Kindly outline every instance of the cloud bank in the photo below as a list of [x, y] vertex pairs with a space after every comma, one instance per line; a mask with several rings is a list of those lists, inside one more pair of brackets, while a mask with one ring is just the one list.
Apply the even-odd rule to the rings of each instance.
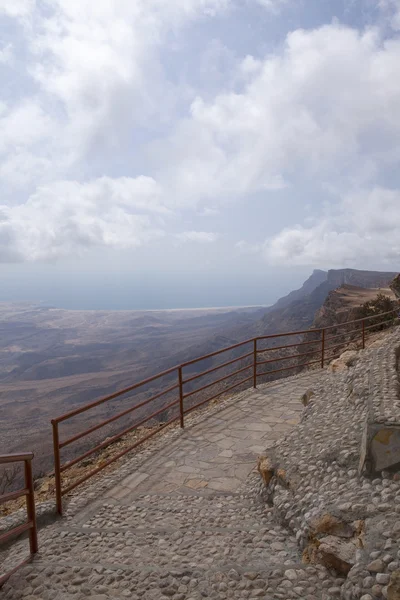
[[[51, 260], [98, 246], [134, 248], [161, 236], [185, 242], [212, 242], [220, 238], [217, 231], [205, 232], [200, 225], [186, 232], [183, 216], [230, 219], [229, 206], [233, 203], [243, 206], [243, 222], [255, 197], [262, 197], [266, 207], [280, 193], [297, 203], [297, 185], [313, 187], [313, 222], [292, 222], [289, 210], [286, 227], [268, 234], [258, 243], [243, 239], [236, 248], [243, 253], [260, 252], [269, 263], [307, 265], [352, 264], [379, 256], [383, 262], [397, 260], [400, 253], [395, 224], [400, 222], [399, 190], [396, 176], [390, 186], [385, 181], [387, 174], [395, 172], [400, 159], [400, 26], [398, 1], [380, 3], [385, 25], [350, 27], [335, 21], [315, 28], [291, 30], [273, 50], [255, 55], [236, 54], [233, 71], [216, 94], [178, 77], [167, 68], [162, 56], [181, 43], [181, 34], [200, 22], [220, 22], [239, 7], [235, 0], [154, 0], [81, 2], [77, 0], [58, 0], [46, 5], [29, 0], [1, 0], [0, 13], [5, 24], [14, 23], [16, 39], [0, 49], [0, 67], [8, 77], [14, 68], [20, 75], [17, 87], [4, 90], [0, 100], [0, 262]], [[282, 1], [257, 0], [269, 14], [288, 8]]]

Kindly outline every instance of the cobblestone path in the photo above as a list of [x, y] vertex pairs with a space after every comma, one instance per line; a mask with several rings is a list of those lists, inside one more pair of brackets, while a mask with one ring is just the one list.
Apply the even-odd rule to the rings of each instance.
[[40, 552], [32, 564], [24, 567], [7, 582], [0, 592], [6, 599], [47, 600], [82, 600], [89, 597], [93, 600], [123, 599], [166, 600], [187, 600], [243, 598], [287, 599], [296, 598], [313, 600], [338, 597], [341, 581], [329, 576], [323, 567], [305, 566], [301, 561], [295, 538], [273, 520], [270, 510], [251, 490], [256, 456], [297, 423], [301, 409], [300, 396], [321, 374], [313, 373], [268, 385], [255, 392], [247, 392], [193, 426], [176, 436], [172, 442], [161, 447], [132, 472], [83, 509], [40, 531]]

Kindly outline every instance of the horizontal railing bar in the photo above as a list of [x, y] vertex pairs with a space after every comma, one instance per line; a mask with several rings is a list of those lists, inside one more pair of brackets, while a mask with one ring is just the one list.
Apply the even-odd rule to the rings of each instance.
[[195, 363], [217, 355], [234, 349], [249, 343], [254, 342], [254, 338], [252, 338], [247, 340], [233, 345], [217, 351], [210, 353], [199, 358], [194, 359], [181, 364], [182, 369], [183, 368], [190, 365], [195, 364]]
[[319, 340], [297, 343], [286, 345], [278, 347], [272, 347], [263, 349], [259, 349], [258, 348], [257, 353], [261, 353], [269, 351], [279, 350], [289, 348], [301, 346], [303, 346], [315, 344], [321, 344], [323, 339], [319, 339]]
[[157, 399], [161, 396], [170, 392], [178, 388], [179, 386], [177, 383], [152, 397], [112, 417], [68, 439], [59, 444], [60, 449], [72, 443], [112, 422], [140, 408]]
[[225, 367], [238, 361], [242, 359], [249, 358], [247, 357], [253, 356], [253, 351], [232, 360], [225, 362], [218, 366], [196, 375], [187, 379], [182, 382], [183, 384], [188, 383], [192, 381], [208, 374], [216, 371], [221, 368]]
[[228, 392], [238, 386], [248, 381], [253, 379], [253, 375], [249, 377], [219, 392], [210, 398], [207, 399], [202, 401], [191, 407], [185, 411], [185, 414], [187, 414], [204, 404], [211, 401], [217, 397], [223, 394]]
[[53, 423], [59, 423], [65, 420], [82, 413], [103, 403], [107, 401], [134, 390], [161, 377], [168, 375], [177, 370], [176, 366], [139, 382], [122, 390], [116, 392], [84, 406], [64, 414], [56, 418], [51, 421]]
[[[326, 352], [330, 352], [335, 351], [339, 348], [343, 348], [347, 344], [349, 343], [345, 341], [341, 343], [334, 346], [333, 346], [326, 348]], [[362, 340], [358, 340], [353, 342], [354, 344], [358, 343], [362, 343]], [[330, 357], [329, 358], [330, 360]]]
[[291, 355], [284, 357], [279, 357], [272, 359], [271, 359], [264, 361], [259, 361], [255, 364], [259, 365], [281, 361], [304, 356], [309, 356], [314, 354], [318, 354], [322, 351], [320, 350], [315, 350], [317, 351], [312, 351], [307, 353], [303, 353]]
[[336, 359], [340, 357], [341, 355], [342, 354], [337, 354], [331, 357], [327, 357], [326, 359], [327, 361], [331, 361]]
[[[172, 373], [179, 368], [179, 364], [133, 385], [79, 408], [64, 414], [52, 420], [52, 423], [58, 423], [91, 409], [107, 401], [134, 390], [157, 379]], [[258, 340], [270, 339], [315, 333], [322, 333], [322, 328], [317, 329], [313, 329], [267, 335], [249, 339], [189, 361], [182, 363], [181, 368], [185, 367], [234, 349]], [[394, 309], [385, 313], [377, 314], [340, 324], [329, 326], [324, 328], [325, 330], [336, 329], [347, 325], [369, 320], [396, 313], [398, 309]], [[320, 343], [318, 339], [311, 342], [300, 342], [296, 344], [273, 348], [268, 348], [256, 351], [262, 352], [290, 347], [316, 343]]]
[[393, 309], [384, 313], [379, 313], [375, 315], [370, 315], [361, 319], [362, 320], [367, 320], [381, 317], [386, 316], [390, 314], [397, 313], [399, 309], [400, 308], [396, 308], [394, 309]]
[[378, 327], [382, 325], [390, 325], [390, 321], [384, 321], [380, 323], [376, 323], [365, 327], [365, 331], [368, 331], [374, 328]]
[[221, 382], [250, 368], [253, 368], [253, 364], [252, 364], [245, 367], [225, 376], [213, 382], [186, 394], [182, 395], [184, 399], [189, 397], [214, 385]]
[[322, 331], [322, 329], [310, 329], [308, 330], [304, 330], [291, 332], [275, 334], [272, 334], [264, 336], [259, 336], [258, 335], [257, 340], [266, 339], [278, 338], [283, 337], [313, 333], [318, 333]]
[[106, 440], [100, 444], [76, 458], [66, 463], [60, 467], [60, 472], [64, 471], [91, 455], [97, 451], [102, 449], [106, 447], [132, 431], [164, 411], [179, 403], [179, 400], [175, 400], [175, 401], [160, 409], [143, 420], [138, 423], [136, 423], [123, 431]]
[[315, 361], [313, 361], [306, 363], [280, 369], [271, 371], [269, 372], [261, 373], [257, 374], [257, 377], [260, 377], [269, 375], [280, 372], [286, 371], [292, 369], [300, 368], [302, 367], [311, 365], [316, 364], [322, 362], [319, 360]]
[[157, 429], [153, 431], [116, 455], [88, 474], [82, 477], [68, 487], [61, 491], [61, 494], [64, 495], [68, 493], [74, 489], [82, 483], [102, 470], [126, 454], [131, 451], [151, 437], [162, 430], [169, 425], [181, 417], [178, 416], [171, 419], [165, 423]]
[[16, 566], [14, 567], [8, 572], [2, 576], [0, 576], [0, 587], [15, 573], [23, 566], [31, 562], [33, 557], [34, 556], [30, 555], [22, 561]]
[[338, 328], [347, 325], [357, 323], [368, 320], [385, 316], [391, 314], [396, 313], [398, 309], [393, 309], [393, 310], [383, 313], [379, 313], [375, 315], [372, 315], [343, 323], [329, 326], [325, 327], [325, 330], [329, 330], [334, 328]]
[[2, 504], [11, 500], [16, 499], [20, 497], [25, 496], [29, 494], [29, 489], [25, 488], [27, 489], [20, 490], [13, 492], [0, 496], [0, 504]]
[[340, 337], [344, 337], [350, 335], [354, 333], [362, 333], [362, 328], [357, 328], [359, 329], [354, 329], [350, 331], [335, 335], [324, 338], [326, 343], [330, 340], [332, 340]]
[[29, 521], [25, 523], [8, 531], [4, 534], [0, 535], [0, 544], [4, 543], [4, 542], [29, 530], [33, 528], [33, 521]]
[[28, 460], [32, 460], [34, 456], [34, 453], [30, 452], [29, 453], [17, 454], [12, 454], [0, 455], [0, 464], [4, 464], [8, 463], [19, 462]]

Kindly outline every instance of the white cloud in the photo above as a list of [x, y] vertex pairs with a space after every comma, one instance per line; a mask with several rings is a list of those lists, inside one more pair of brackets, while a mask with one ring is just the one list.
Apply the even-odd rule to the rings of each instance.
[[[0, 174], [2, 187], [23, 182], [42, 183], [41, 170], [35, 165], [46, 164], [49, 134], [52, 139], [50, 155], [63, 166], [64, 174], [56, 167], [56, 176], [67, 176], [70, 168], [81, 164], [95, 154], [122, 152], [126, 153], [136, 136], [136, 127], [149, 126], [151, 130], [166, 123], [174, 110], [176, 89], [166, 78], [161, 62], [160, 52], [167, 36], [173, 34], [196, 18], [209, 17], [227, 9], [231, 0], [150, 0], [98, 0], [94, 2], [82, 2], [78, 0], [58, 0], [38, 4], [33, 0], [0, 0], [0, 13], [22, 21], [24, 26], [19, 32], [26, 56], [26, 74], [20, 68], [16, 76], [25, 76], [19, 87], [30, 91], [15, 105], [11, 106], [0, 127], [14, 131], [16, 137], [12, 151], [2, 158], [8, 163]], [[31, 131], [42, 125], [45, 117], [48, 122], [39, 147], [32, 148]], [[32, 172], [19, 179], [19, 169], [14, 166], [16, 156], [19, 163], [24, 162], [24, 156], [31, 155], [27, 166], [32, 165]], [[10, 51], [7, 47], [0, 55], [0, 62], [7, 60]], [[29, 107], [36, 107], [36, 115], [21, 114], [21, 106], [27, 114]], [[19, 143], [24, 134], [27, 125], [28, 130], [25, 138]], [[48, 126], [51, 120], [51, 133]]]
[[56, 177], [62, 165], [65, 169], [68, 165], [68, 159], [62, 147], [63, 143], [56, 137], [57, 129], [53, 120], [44, 110], [37, 98], [22, 99], [12, 105], [3, 104], [0, 108], [0, 181], [2, 185], [2, 193], [6, 194], [8, 187], [12, 191], [16, 188], [24, 188], [41, 182], [43, 178]]
[[0, 0], [0, 16], [3, 14], [10, 17], [17, 18], [25, 17], [32, 13], [34, 9], [36, 4], [36, 0]]
[[167, 34], [178, 29], [194, 18], [213, 15], [227, 7], [231, 0], [134, 0], [97, 0], [93, 2], [83, 2], [79, 0], [56, 0], [49, 5], [50, 14], [38, 19], [34, 17], [31, 44], [33, 55], [31, 71], [43, 92], [59, 100], [65, 110], [69, 125], [68, 135], [73, 139], [78, 139], [81, 152], [89, 152], [96, 145], [100, 144], [106, 147], [117, 147], [131, 128], [151, 118], [162, 122], [175, 102], [173, 86], [167, 81], [160, 64], [159, 51]]
[[[82, 2], [78, 0], [61, 0], [36, 4], [34, 0], [0, 0], [0, 14], [23, 22], [20, 33], [24, 38], [28, 79], [22, 79], [21, 89], [28, 91], [17, 100], [0, 102], [0, 183], [2, 191], [0, 260], [38, 260], [63, 256], [92, 245], [132, 247], [160, 234], [159, 218], [170, 214], [167, 205], [168, 192], [151, 177], [99, 177], [85, 182], [85, 171], [97, 156], [107, 156], [104, 152], [111, 152], [111, 171], [121, 155], [131, 152], [130, 140], [136, 136], [136, 127], [144, 123], [155, 129], [155, 122], [162, 122], [174, 101], [173, 87], [167, 80], [162, 69], [160, 52], [166, 37], [196, 18], [211, 17], [228, 7], [230, 0], [137, 0]], [[0, 56], [0, 61], [8, 59], [8, 46]], [[27, 199], [21, 203], [23, 192]]]
[[[40, 187], [24, 204], [15, 206], [0, 206], [0, 262], [22, 260], [30, 261], [54, 259], [75, 254], [90, 247], [105, 246], [120, 248], [130, 248], [139, 246], [163, 235], [163, 221], [161, 216], [166, 213], [165, 208], [160, 204], [159, 191], [156, 183], [151, 179], [142, 177], [113, 179], [105, 177], [83, 184], [73, 181], [61, 181]], [[158, 219], [159, 227], [155, 226]]]
[[259, 254], [263, 247], [262, 244], [252, 243], [248, 242], [244, 240], [239, 240], [241, 241], [236, 242], [235, 247], [241, 255], [242, 254], [246, 254], [250, 255], [255, 254]]
[[158, 174], [166, 188], [170, 189], [177, 204], [193, 205], [201, 200], [220, 201], [238, 198], [256, 192], [281, 189], [291, 184], [296, 176], [330, 182], [351, 184], [372, 181], [384, 166], [397, 164], [400, 158], [400, 79], [397, 72], [400, 59], [400, 39], [381, 40], [378, 30], [372, 29], [362, 32], [335, 23], [313, 30], [298, 30], [288, 35], [283, 50], [252, 64], [248, 56], [238, 68], [247, 77], [242, 90], [223, 93], [208, 102], [198, 96], [192, 103], [190, 118], [183, 121], [165, 145], [163, 158], [173, 156], [176, 168]]
[[215, 216], [219, 214], [220, 213], [219, 209], [218, 209], [214, 207], [204, 207], [203, 209], [199, 210], [197, 214], [204, 217]]
[[380, 0], [378, 5], [389, 24], [392, 29], [396, 31], [400, 31], [400, 0]]
[[11, 62], [13, 57], [13, 49], [12, 44], [8, 44], [1, 48], [0, 49], [0, 64], [6, 64]]
[[400, 191], [376, 187], [372, 189], [349, 194], [341, 201], [337, 217], [323, 217], [312, 226], [306, 227], [300, 225], [285, 229], [264, 243], [264, 255], [270, 264], [291, 265], [316, 265], [323, 266], [358, 265], [378, 261], [383, 262], [400, 261], [400, 241], [398, 224], [400, 223]]
[[278, 12], [287, 4], [289, 0], [256, 0], [256, 2], [264, 8], [265, 8], [272, 13], [276, 14]]
[[196, 231], [187, 231], [175, 235], [176, 239], [182, 242], [209, 243], [212, 243], [218, 239], [218, 235], [212, 232]]
[[[207, 18], [227, 9], [234, 0], [99, 0], [92, 2], [61, 0], [35, 5], [34, 1], [0, 0], [0, 13], [23, 20], [28, 74], [25, 96], [0, 103], [0, 181], [2, 193], [1, 260], [16, 258], [32, 260], [59, 256], [91, 245], [134, 246], [162, 233], [168, 214], [191, 209], [198, 216], [212, 216], [230, 201], [252, 202], [252, 193], [268, 201], [270, 192], [286, 188], [295, 197], [297, 181], [343, 190], [365, 189], [362, 202], [371, 197], [381, 207], [384, 196], [390, 204], [392, 218], [398, 215], [390, 194], [378, 187], [383, 170], [398, 165], [400, 158], [400, 38], [384, 39], [378, 27], [361, 31], [334, 23], [312, 30], [296, 30], [287, 35], [285, 42], [263, 58], [247, 56], [237, 62], [236, 75], [214, 97], [169, 80], [162, 62], [164, 47], [168, 48], [177, 31], [197, 18]], [[368, 218], [386, 228], [382, 215], [360, 209], [358, 199], [346, 192], [337, 218], [325, 217], [312, 226], [288, 227], [268, 242], [263, 250], [270, 260], [281, 262], [325, 261], [334, 244], [338, 245], [332, 260], [353, 260], [354, 255], [367, 256], [362, 236], [380, 239]], [[151, 130], [155, 139], [146, 156], [151, 155], [150, 176], [135, 176], [145, 130]], [[176, 235], [178, 241], [212, 242], [218, 237], [213, 232], [189, 231]], [[175, 111], [176, 94], [183, 90], [188, 101], [184, 118]], [[397, 246], [390, 232], [384, 246], [386, 257]], [[257, 245], [238, 242], [238, 251], [255, 252]], [[268, 9], [284, 4], [280, 1], [257, 0]], [[389, 2], [393, 20], [399, 3]], [[92, 172], [110, 173], [109, 177], [92, 176]], [[118, 175], [133, 172], [135, 177]], [[17, 188], [18, 200], [11, 196]]]
[[24, 146], [31, 146], [44, 141], [50, 136], [52, 129], [52, 124], [51, 119], [47, 116], [38, 102], [31, 100], [27, 100], [10, 107], [4, 105], [0, 117], [0, 153], [8, 152], [13, 148], [20, 148]]

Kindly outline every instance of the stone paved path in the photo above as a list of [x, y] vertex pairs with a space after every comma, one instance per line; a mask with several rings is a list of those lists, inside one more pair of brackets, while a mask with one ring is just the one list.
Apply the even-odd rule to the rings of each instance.
[[149, 492], [187, 492], [201, 489], [207, 494], [215, 491], [236, 492], [254, 467], [258, 456], [293, 427], [299, 420], [303, 408], [299, 397], [321, 376], [321, 372], [315, 371], [296, 378], [270, 384], [237, 400], [233, 398], [229, 406], [215, 415], [211, 414], [195, 426], [185, 429], [178, 439], [148, 460], [142, 466], [109, 492], [108, 496], [117, 499], [130, 496], [134, 493]]
[[106, 493], [70, 519], [63, 519], [41, 532], [39, 554], [33, 563], [23, 568], [7, 582], [1, 591], [6, 599], [47, 600], [81, 600], [88, 597], [97, 600], [130, 598], [134, 600], [188, 600], [242, 598], [288, 599], [293, 598], [325, 599], [337, 597], [338, 582], [321, 567], [302, 565], [295, 538], [273, 521], [270, 510], [252, 492], [246, 481], [254, 468], [257, 456], [298, 422], [302, 407], [299, 398], [321, 375], [321, 371], [308, 374], [271, 384], [232, 400], [224, 409], [203, 419], [201, 423], [187, 428], [171, 443], [162, 448]]

